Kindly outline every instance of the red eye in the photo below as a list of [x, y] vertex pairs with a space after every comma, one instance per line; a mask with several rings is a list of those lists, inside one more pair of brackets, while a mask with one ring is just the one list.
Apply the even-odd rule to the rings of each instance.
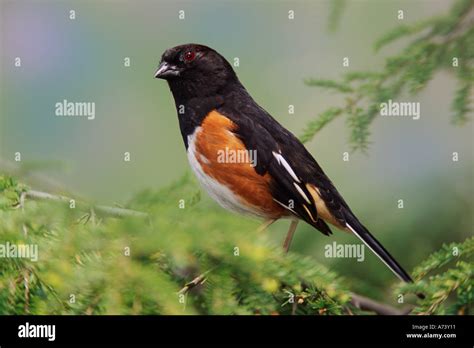
[[190, 62], [194, 60], [195, 56], [196, 56], [194, 51], [188, 51], [184, 54], [184, 58], [185, 62]]

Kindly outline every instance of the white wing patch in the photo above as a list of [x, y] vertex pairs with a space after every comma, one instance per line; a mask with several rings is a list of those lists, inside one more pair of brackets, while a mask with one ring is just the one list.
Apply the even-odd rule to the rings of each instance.
[[297, 176], [289, 164], [281, 154], [277, 153], [272, 151], [272, 153], [275, 158], [279, 164], [283, 166], [286, 170], [297, 183], [301, 183], [300, 179]]
[[[311, 205], [312, 203], [311, 201], [300, 186], [301, 185], [297, 185], [302, 182], [301, 181], [296, 174], [290, 165], [285, 159], [282, 155], [281, 153], [277, 153], [272, 151], [273, 156], [274, 156], [278, 163], [279, 164], [287, 171], [295, 182], [293, 182], [294, 187], [295, 187], [298, 192], [304, 199], [307, 203]], [[308, 210], [306, 207], [304, 209]], [[286, 206], [285, 207], [288, 209]]]
[[293, 183], [295, 187], [308, 204], [311, 204], [311, 202], [307, 196], [299, 185], [295, 183]]

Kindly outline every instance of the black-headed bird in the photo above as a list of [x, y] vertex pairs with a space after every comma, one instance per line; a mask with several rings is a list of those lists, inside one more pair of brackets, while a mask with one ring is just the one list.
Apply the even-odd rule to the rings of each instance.
[[167, 81], [174, 98], [181, 131], [190, 165], [201, 184], [211, 197], [223, 207], [238, 213], [251, 215], [264, 219], [262, 230], [281, 217], [293, 219], [283, 246], [287, 252], [298, 221], [303, 220], [327, 236], [332, 233], [329, 224], [354, 234], [369, 248], [402, 280], [408, 282], [412, 281], [409, 275], [358, 219], [322, 169], [300, 141], [254, 101], [240, 81], [232, 67], [224, 57], [211, 48], [196, 44], [185, 44], [168, 49], [163, 54], [155, 76]]

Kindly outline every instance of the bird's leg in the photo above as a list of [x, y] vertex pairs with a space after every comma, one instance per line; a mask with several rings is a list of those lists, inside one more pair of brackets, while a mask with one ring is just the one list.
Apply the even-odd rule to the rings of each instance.
[[283, 245], [283, 248], [286, 254], [289, 250], [290, 246], [299, 221], [300, 220], [292, 220]]
[[274, 223], [277, 219], [269, 219], [267, 220], [266, 220], [258, 227], [257, 232], [260, 233], [266, 230], [270, 225]]

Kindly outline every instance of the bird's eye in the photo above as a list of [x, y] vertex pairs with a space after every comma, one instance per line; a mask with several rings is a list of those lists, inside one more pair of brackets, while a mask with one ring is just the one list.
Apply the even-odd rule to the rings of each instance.
[[187, 64], [188, 63], [194, 60], [196, 55], [194, 51], [187, 51], [188, 52], [185, 52], [184, 56], [184, 60]]

